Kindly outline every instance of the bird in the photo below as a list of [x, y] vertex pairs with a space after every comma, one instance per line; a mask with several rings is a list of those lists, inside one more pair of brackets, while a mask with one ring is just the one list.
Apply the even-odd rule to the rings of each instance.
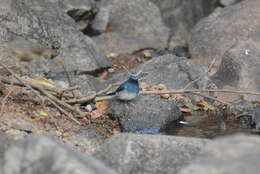
[[112, 95], [116, 97], [118, 99], [122, 101], [129, 101], [135, 99], [139, 93], [140, 89], [139, 82], [137, 81], [141, 78], [138, 76], [131, 75], [128, 79], [128, 80], [123, 83], [117, 88], [115, 92], [109, 94], [107, 95]]
[[3, 48], [7, 50], [10, 50], [17, 59], [21, 62], [28, 62], [39, 59], [42, 56], [56, 55], [58, 54], [58, 50], [47, 49], [43, 48], [41, 44], [37, 43], [21, 38], [16, 38], [15, 40], [8, 42], [3, 45]]
[[12, 47], [11, 46], [11, 50], [15, 55], [18, 59], [19, 61], [26, 62], [30, 62], [30, 61], [39, 59], [42, 56], [46, 56], [53, 55], [57, 54], [57, 50], [53, 50], [47, 49], [42, 48], [40, 44], [34, 43], [30, 45], [16, 45]]

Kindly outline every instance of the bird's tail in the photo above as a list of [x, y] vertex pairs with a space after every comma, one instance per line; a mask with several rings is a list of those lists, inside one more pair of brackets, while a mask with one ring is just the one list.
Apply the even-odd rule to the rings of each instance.
[[179, 121], [179, 124], [185, 125], [189, 125], [189, 122], [182, 120], [183, 121]]
[[100, 101], [113, 99], [116, 95], [116, 92], [111, 92], [113, 93], [109, 93], [105, 95], [101, 96], [97, 96], [95, 99], [95, 101]]
[[116, 92], [113, 92], [106, 94], [106, 96], [111, 96], [116, 95]]

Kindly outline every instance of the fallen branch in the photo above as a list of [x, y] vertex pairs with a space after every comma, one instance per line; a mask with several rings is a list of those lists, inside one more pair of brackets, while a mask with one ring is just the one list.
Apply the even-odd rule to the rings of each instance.
[[9, 96], [10, 96], [14, 89], [13, 83], [11, 83], [11, 88], [12, 89], [8, 90], [8, 93], [1, 102], [1, 107], [0, 114], [0, 118], [2, 116], [5, 105]]
[[61, 111], [59, 112], [61, 112], [65, 115], [70, 119], [79, 125], [81, 125], [81, 123], [70, 115], [67, 111], [62, 108], [54, 102], [51, 100], [47, 100], [52, 104], [59, 110]]
[[216, 58], [215, 57], [209, 66], [208, 65], [208, 70], [205, 72], [206, 73], [200, 76], [196, 79], [188, 83], [183, 89], [186, 89], [192, 85], [200, 80], [201, 80], [202, 77], [209, 74], [209, 73], [212, 69], [216, 61]]
[[44, 100], [37, 91], [36, 91], [29, 85], [25, 82], [22, 80], [24, 79], [22, 79], [17, 75], [10, 69], [2, 63], [0, 61], [0, 65], [4, 68], [15, 78], [25, 86], [29, 89], [31, 89], [31, 90], [41, 101], [41, 103], [44, 103]]
[[103, 96], [97, 97], [93, 100], [96, 102], [97, 102], [105, 100], [110, 100], [114, 98], [116, 96], [114, 95], [106, 95], [108, 96]]
[[85, 116], [85, 113], [80, 111], [76, 109], [72, 106], [68, 104], [67, 103], [60, 100], [51, 94], [47, 92], [47, 91], [40, 87], [36, 88], [44, 95], [54, 102], [58, 104], [58, 105], [63, 107], [69, 110], [78, 114], [82, 117]]
[[196, 93], [207, 92], [211, 92], [228, 93], [242, 94], [253, 95], [260, 95], [260, 93], [259, 92], [243, 91], [239, 91], [224, 89], [194, 89], [186, 90], [180, 89], [182, 90], [169, 90], [153, 91], [144, 91], [140, 92], [140, 94], [145, 95], [149, 95], [156, 94], [154, 95], [169, 94], [175, 94], [192, 93]]
[[[64, 62], [62, 61], [63, 60], [59, 61], [64, 71], [68, 81], [69, 85], [69, 87], [72, 87], [72, 81], [66, 67]], [[74, 98], [79, 98], [75, 95], [77, 94], [73, 91], [75, 90], [73, 90], [71, 91]]]
[[[97, 101], [97, 100], [95, 99], [99, 98], [98, 96], [106, 93], [112, 88], [115, 86], [119, 85], [120, 83], [121, 85], [121, 82], [117, 82], [117, 83], [110, 84], [104, 89], [89, 96], [83, 97], [79, 99], [67, 100], [68, 101], [64, 101], [69, 104], [84, 104], [90, 102], [94, 100]], [[98, 101], [102, 101], [100, 100], [99, 100]]]
[[[44, 88], [39, 85], [36, 85], [24, 80], [13, 72], [13, 71], [0, 62], [0, 65], [3, 67], [12, 75], [22, 84], [29, 89], [31, 89], [34, 94], [38, 97], [40, 98], [42, 106], [44, 103], [44, 97], [43, 97], [38, 93], [40, 92], [45, 96], [46, 96], [51, 103], [53, 103], [53, 102], [57, 104], [56, 106], [58, 105], [63, 107], [73, 112], [78, 114], [82, 117], [85, 116], [85, 113], [78, 110], [72, 106], [60, 100], [51, 94], [47, 92]], [[74, 121], [78, 124], [80, 123], [74, 119], [73, 121]]]
[[201, 97], [213, 100], [226, 105], [231, 105], [231, 103], [225, 102], [217, 98], [207, 95], [199, 93], [193, 92], [190, 94], [201, 96]]

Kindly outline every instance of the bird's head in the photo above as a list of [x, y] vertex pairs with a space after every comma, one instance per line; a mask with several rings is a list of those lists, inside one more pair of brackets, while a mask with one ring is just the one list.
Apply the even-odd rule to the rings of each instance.
[[134, 76], [132, 75], [128, 78], [135, 81], [138, 81], [140, 78], [140, 76]]

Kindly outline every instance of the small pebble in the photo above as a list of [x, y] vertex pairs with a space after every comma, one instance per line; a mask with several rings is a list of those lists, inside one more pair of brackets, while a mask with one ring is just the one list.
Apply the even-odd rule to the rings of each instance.
[[114, 68], [110, 68], [109, 67], [108, 72], [111, 73], [115, 72], [115, 69]]
[[146, 59], [147, 58], [151, 58], [152, 56], [151, 51], [147, 50], [144, 50], [143, 53]]
[[85, 106], [85, 110], [88, 110], [86, 111], [91, 112], [93, 109], [91, 105], [89, 104]]
[[107, 54], [107, 57], [111, 58], [118, 57], [120, 55], [117, 53], [112, 53], [114, 52]]

